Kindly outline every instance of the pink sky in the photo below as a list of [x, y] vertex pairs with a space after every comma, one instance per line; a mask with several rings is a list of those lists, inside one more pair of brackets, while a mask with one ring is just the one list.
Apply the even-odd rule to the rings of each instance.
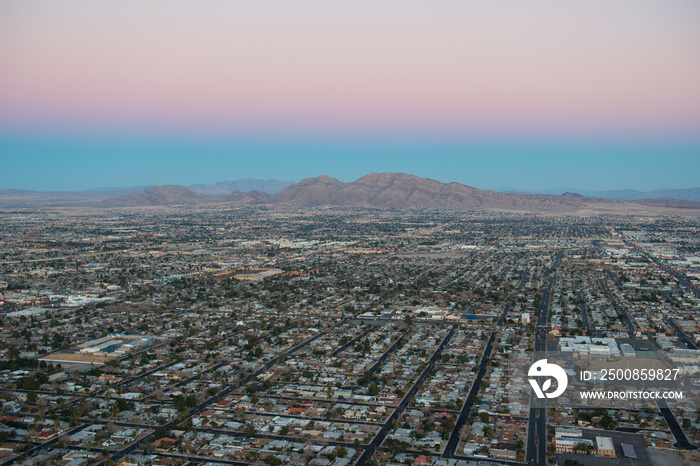
[[697, 0], [511, 1], [402, 0], [337, 2], [321, 1], [181, 1], [7, 0], [0, 4], [0, 125], [21, 128], [97, 128], [124, 127], [160, 129], [290, 131], [420, 131], [452, 134], [605, 133], [648, 133], [697, 135], [700, 131], [700, 4]]

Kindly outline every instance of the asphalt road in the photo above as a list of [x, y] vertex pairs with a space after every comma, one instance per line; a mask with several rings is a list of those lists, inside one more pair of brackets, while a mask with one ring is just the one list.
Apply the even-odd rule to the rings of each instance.
[[440, 345], [433, 354], [426, 367], [419, 377], [416, 380], [397, 407], [371, 442], [368, 444], [363, 453], [358, 459], [355, 464], [359, 465], [363, 465], [365, 461], [369, 460], [383, 442], [391, 428], [392, 421], [399, 418], [408, 405], [409, 400], [418, 390], [420, 386], [424, 382], [428, 375], [433, 369], [435, 365], [435, 359], [437, 355], [441, 354], [445, 347], [453, 336], [457, 328], [456, 324], [444, 339]]
[[492, 344], [495, 339], [496, 332], [492, 332], [488, 341], [480, 362], [480, 368], [474, 381], [466, 401], [461, 411], [457, 421], [442, 455], [443, 458], [454, 458], [456, 449], [459, 442], [459, 432], [466, 422], [480, 387], [492, 349]]
[[[547, 416], [546, 399], [537, 399], [531, 391], [530, 408], [530, 416], [528, 426], [527, 448], [526, 463], [541, 466], [546, 466], [547, 448]], [[538, 319], [535, 334], [535, 351], [546, 351], [548, 326], [548, 314], [551, 297], [551, 292], [554, 282], [554, 277], [549, 277], [547, 283], [543, 292], [540, 307], [540, 315]], [[559, 262], [561, 255], [561, 250], [553, 267], [546, 272], [551, 272]]]
[[574, 283], [574, 286], [576, 291], [578, 303], [581, 309], [581, 318], [584, 325], [589, 332], [593, 335], [593, 331], [591, 327], [588, 311], [582, 294], [580, 290], [580, 285], [577, 279]]
[[674, 445], [676, 448], [688, 450], [694, 450], [698, 448], [689, 442], [685, 434], [665, 400], [660, 399], [657, 400], [657, 404], [667, 423], [670, 429], [677, 441]]

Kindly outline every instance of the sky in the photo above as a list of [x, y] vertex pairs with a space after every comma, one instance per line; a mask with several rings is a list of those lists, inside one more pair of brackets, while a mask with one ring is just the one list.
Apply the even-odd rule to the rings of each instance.
[[0, 5], [0, 164], [0, 189], [72, 190], [107, 186], [212, 183], [225, 179], [274, 178], [295, 181], [324, 173], [347, 182], [374, 171], [403, 172], [490, 189], [539, 190], [568, 187], [591, 190], [699, 187], [700, 147], [700, 3], [696, 0], [503, 0], [498, 2], [470, 0], [398, 0], [335, 2], [317, 0], [244, 2], [223, 0], [183, 1], [4, 0]]

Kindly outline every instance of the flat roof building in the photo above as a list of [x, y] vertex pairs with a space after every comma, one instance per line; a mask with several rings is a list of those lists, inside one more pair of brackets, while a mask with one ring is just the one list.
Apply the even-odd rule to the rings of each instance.
[[606, 437], [596, 436], [596, 452], [597, 456], [614, 458], [616, 456], [615, 453], [614, 444], [612, 438]]
[[623, 452], [624, 457], [633, 459], [637, 459], [636, 451], [632, 445], [624, 443], [621, 444], [621, 445]]

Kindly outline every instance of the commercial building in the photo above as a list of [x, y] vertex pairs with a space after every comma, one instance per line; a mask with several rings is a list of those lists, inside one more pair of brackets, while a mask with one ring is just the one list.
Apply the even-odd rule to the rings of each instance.
[[596, 436], [596, 452], [597, 456], [604, 457], [612, 458], [616, 457], [614, 445], [612, 438], [606, 437]]

